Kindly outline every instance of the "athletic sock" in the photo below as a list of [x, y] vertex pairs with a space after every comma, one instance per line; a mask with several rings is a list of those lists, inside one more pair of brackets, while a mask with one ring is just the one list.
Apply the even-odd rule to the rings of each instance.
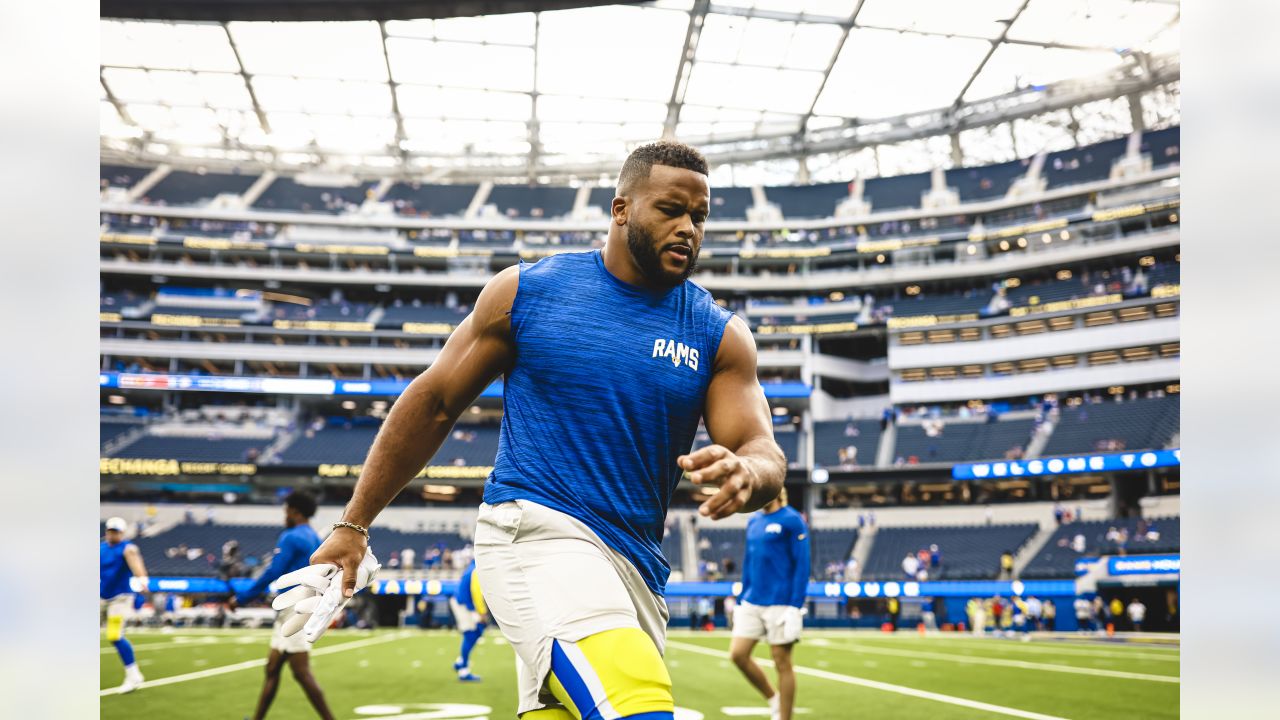
[[136, 667], [135, 664], [134, 653], [131, 645], [127, 639], [122, 638], [112, 642], [119, 655], [123, 664], [125, 665], [126, 669], [132, 666]]
[[483, 631], [481, 627], [463, 633], [459, 660], [464, 667], [469, 666], [469, 658]]

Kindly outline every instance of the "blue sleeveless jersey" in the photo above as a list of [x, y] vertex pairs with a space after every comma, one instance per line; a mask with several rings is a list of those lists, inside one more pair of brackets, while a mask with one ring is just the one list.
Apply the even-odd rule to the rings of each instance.
[[129, 583], [132, 573], [124, 557], [125, 548], [133, 543], [125, 541], [115, 544], [102, 541], [100, 547], [100, 598], [109, 599], [119, 595], [132, 592]]
[[489, 505], [524, 498], [570, 515], [587, 525], [609, 546], [630, 560], [654, 592], [663, 594], [670, 569], [660, 549], [666, 510], [682, 473], [675, 459], [690, 450], [702, 412], [715, 358], [730, 312], [716, 305], [709, 292], [689, 281], [669, 290], [652, 291], [627, 284], [606, 271], [600, 251], [559, 254], [520, 268], [518, 291], [511, 312], [511, 327], [517, 358], [505, 381], [503, 418], [495, 467], [485, 487], [484, 500]]

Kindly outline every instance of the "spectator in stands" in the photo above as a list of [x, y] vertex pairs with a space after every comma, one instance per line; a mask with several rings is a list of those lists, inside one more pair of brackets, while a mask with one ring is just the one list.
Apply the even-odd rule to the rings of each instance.
[[1077, 532], [1071, 541], [1071, 549], [1077, 553], [1082, 554], [1086, 551], [1086, 539], [1084, 533]]
[[941, 564], [941, 553], [938, 544], [931, 544], [929, 550], [929, 567], [936, 578], [936, 576]]
[[1065, 510], [1060, 502], [1055, 502], [1053, 509], [1056, 525], [1061, 526], [1064, 520]]
[[415, 568], [415, 564], [416, 552], [411, 548], [406, 548], [401, 551], [400, 555], [402, 568], [405, 570], [411, 570]]
[[1137, 598], [1133, 598], [1127, 608], [1128, 616], [1132, 624], [1134, 632], [1141, 632], [1147, 609], [1145, 605]]
[[919, 561], [913, 553], [907, 553], [904, 557], [901, 563], [901, 567], [905, 576], [909, 580], [915, 580], [919, 569]]
[[855, 557], [851, 557], [845, 562], [844, 573], [844, 577], [846, 581], [857, 581], [859, 577], [858, 565], [858, 561]]
[[1014, 563], [1014, 556], [1012, 551], [1006, 550], [1000, 557], [1000, 579], [1005, 580], [1009, 580], [1013, 579]]

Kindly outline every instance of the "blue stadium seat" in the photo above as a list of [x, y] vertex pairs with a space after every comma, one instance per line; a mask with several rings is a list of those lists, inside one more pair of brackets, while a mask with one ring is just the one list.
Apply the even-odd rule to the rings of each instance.
[[1151, 155], [1153, 167], [1161, 167], [1180, 162], [1180, 126], [1175, 126], [1166, 129], [1145, 132], [1142, 137], [1140, 152]]
[[941, 558], [940, 572], [930, 571], [930, 579], [964, 580], [993, 579], [999, 577], [999, 558], [1004, 551], [1015, 553], [1039, 531], [1035, 523], [1007, 525], [918, 527], [882, 527], [877, 531], [871, 553], [861, 575], [864, 580], [906, 580], [901, 565], [906, 553], [914, 553], [938, 544]]
[[576, 188], [564, 187], [516, 185], [494, 185], [485, 203], [495, 205], [502, 216], [528, 218], [556, 218], [568, 215], [572, 210], [577, 191]]
[[1162, 449], [1179, 430], [1180, 412], [1180, 395], [1172, 395], [1163, 398], [1141, 399], [1116, 403], [1110, 399], [1094, 404], [1083, 404], [1073, 408], [1062, 408], [1060, 417], [1044, 451], [1043, 456], [1065, 455], [1074, 453], [1097, 452], [1107, 441], [1118, 441], [1125, 450]]
[[105, 180], [111, 187], [129, 188], [152, 172], [154, 168], [150, 168], [120, 165], [101, 164], [100, 169], [100, 180]]
[[205, 204], [221, 194], [231, 194], [242, 195], [258, 178], [254, 175], [215, 173], [200, 173], [176, 170], [169, 173], [145, 194], [144, 199], [150, 202], [171, 205], [196, 205]]
[[1046, 157], [1044, 167], [1047, 189], [1070, 185], [1109, 179], [1113, 162], [1125, 154], [1128, 139], [1123, 137], [1112, 140], [1077, 148], [1049, 153]]
[[919, 173], [910, 175], [872, 178], [867, 180], [864, 185], [864, 199], [870, 203], [873, 211], [880, 212], [893, 209], [906, 208], [917, 208], [921, 206], [922, 197], [932, 186], [930, 173]]
[[266, 189], [253, 204], [254, 208], [266, 210], [281, 210], [314, 213], [339, 214], [347, 211], [349, 206], [359, 207], [378, 183], [370, 181], [355, 186], [335, 187], [328, 187], [300, 184], [290, 178], [278, 177]]
[[[1146, 521], [1159, 532], [1159, 539], [1151, 540], [1145, 536], [1139, 537], [1135, 534], [1141, 519], [1129, 518], [1065, 523], [1059, 526], [1049, 540], [1022, 571], [1020, 577], [1024, 579], [1075, 578], [1075, 562], [1082, 557], [1122, 554], [1116, 542], [1106, 538], [1109, 528], [1124, 529], [1130, 538], [1125, 544], [1124, 554], [1132, 555], [1180, 552], [1180, 517], [1150, 518]], [[1069, 546], [1076, 534], [1085, 535], [1085, 551], [1078, 554]]]
[[711, 192], [711, 203], [709, 215], [710, 220], [745, 219], [747, 211], [753, 204], [753, 199], [751, 189], [746, 187], [727, 187], [723, 188], [713, 188]]
[[765, 187], [767, 201], [778, 204], [784, 217], [790, 219], [825, 218], [834, 216], [837, 205], [849, 195], [849, 183], [843, 182], [799, 186], [783, 186]]
[[881, 436], [880, 420], [854, 420], [852, 421], [820, 421], [814, 423], [814, 459], [816, 464], [829, 467], [841, 465], [840, 450], [851, 446], [856, 448], [856, 464], [863, 466], [874, 466]]
[[183, 461], [237, 463], [249, 461], [249, 452], [252, 448], [260, 451], [270, 443], [270, 439], [249, 439], [198, 437], [181, 437], [145, 435], [113, 455], [122, 458], [171, 459]]
[[394, 203], [401, 214], [414, 215], [425, 215], [435, 217], [460, 216], [467, 210], [478, 189], [478, 185], [472, 184], [446, 185], [396, 182], [383, 197], [383, 201]]
[[1025, 174], [1030, 161], [1024, 160], [1017, 160], [998, 164], [953, 169], [945, 171], [947, 185], [956, 189], [962, 202], [996, 199], [1003, 197], [1015, 180]]

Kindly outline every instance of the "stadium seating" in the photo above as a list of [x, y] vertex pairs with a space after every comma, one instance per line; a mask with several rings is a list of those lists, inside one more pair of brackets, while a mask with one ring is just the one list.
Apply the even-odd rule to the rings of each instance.
[[839, 203], [849, 196], [849, 183], [837, 182], [821, 184], [798, 186], [782, 186], [766, 187], [765, 192], [767, 200], [778, 205], [784, 217], [790, 219], [825, 218], [833, 216]]
[[931, 188], [931, 177], [928, 172], [909, 175], [888, 177], [870, 178], [864, 184], [864, 199], [870, 202], [873, 211], [880, 212], [893, 209], [921, 207], [922, 195]]
[[103, 164], [100, 168], [100, 180], [105, 181], [111, 187], [130, 188], [153, 171], [153, 168]]
[[111, 456], [125, 458], [170, 459], [185, 461], [238, 463], [250, 461], [250, 449], [259, 451], [271, 441], [267, 439], [252, 439], [145, 435]]
[[1063, 186], [1109, 179], [1113, 162], [1125, 154], [1128, 138], [1121, 137], [1116, 139], [1077, 148], [1049, 153], [1046, 157], [1044, 167], [1044, 175], [1048, 190]]
[[[1178, 552], [1180, 548], [1180, 517], [1148, 518], [1147, 524], [1158, 531], [1158, 540], [1136, 534], [1140, 519], [1130, 518], [1066, 523], [1058, 527], [1048, 541], [1022, 571], [1020, 577], [1026, 579], [1075, 578], [1075, 562], [1080, 558], [1122, 554], [1115, 539], [1107, 540], [1107, 533], [1112, 528], [1125, 531], [1129, 538], [1125, 544], [1124, 553], [1130, 555]], [[1078, 553], [1069, 546], [1077, 534], [1085, 537], [1084, 553]]]
[[100, 448], [104, 447], [110, 442], [140, 427], [139, 423], [103, 418], [100, 421]]
[[530, 218], [558, 218], [569, 214], [572, 210], [577, 190], [569, 187], [510, 185], [494, 185], [485, 203], [495, 205], [500, 215], [509, 217]]
[[337, 187], [330, 187], [301, 184], [290, 178], [280, 177], [271, 183], [252, 205], [257, 209], [337, 214], [347, 211], [351, 206], [358, 207], [365, 201], [367, 195], [376, 186], [376, 182], [365, 182], [355, 186]]
[[258, 525], [207, 524], [181, 523], [151, 537], [139, 537], [133, 541], [138, 547], [147, 565], [148, 572], [154, 577], [175, 576], [216, 576], [224, 543], [234, 539], [238, 544], [242, 561], [252, 558], [253, 565], [247, 568], [250, 572], [268, 562], [280, 534], [284, 530], [282, 513], [281, 524], [276, 526]]
[[1126, 450], [1157, 449], [1165, 447], [1179, 428], [1180, 408], [1180, 395], [1172, 395], [1168, 397], [1117, 402], [1107, 399], [1100, 403], [1083, 404], [1073, 408], [1065, 408], [1060, 411], [1060, 417], [1043, 453], [1048, 456], [1097, 451], [1117, 444]]
[[1024, 449], [1030, 439], [1033, 421], [1028, 419], [989, 422], [944, 424], [941, 434], [936, 437], [929, 437], [921, 425], [900, 425], [897, 430], [894, 457], [910, 458], [914, 456], [920, 463], [941, 462], [958, 462], [976, 460], [1005, 458], [1005, 453], [1016, 446]]
[[405, 323], [443, 323], [456, 326], [466, 317], [467, 311], [460, 308], [451, 308], [441, 305], [424, 304], [420, 305], [405, 304], [386, 307], [383, 315], [378, 323], [379, 327], [390, 328], [399, 328]]
[[169, 173], [145, 194], [144, 201], [169, 205], [198, 205], [207, 203], [221, 194], [230, 194], [241, 195], [250, 187], [257, 178], [252, 175], [213, 173], [198, 173], [176, 170]]
[[610, 210], [613, 198], [615, 197], [616, 191], [614, 187], [595, 187], [590, 190], [587, 205], [601, 208], [605, 216], [610, 215]]
[[360, 303], [322, 301], [307, 306], [288, 303], [281, 303], [276, 305], [271, 312], [271, 318], [295, 321], [304, 321], [309, 320], [335, 322], [357, 322], [365, 320], [373, 309], [372, 305]]
[[851, 447], [856, 448], [855, 464], [862, 466], [874, 466], [881, 435], [880, 420], [854, 420], [852, 421], [820, 421], [814, 423], [814, 460], [817, 465], [832, 467], [850, 463], [841, 460], [841, 450]]
[[822, 576], [826, 567], [833, 563], [844, 564], [851, 556], [858, 537], [858, 532], [856, 528], [811, 528], [811, 577], [817, 578]]
[[442, 217], [463, 215], [477, 192], [478, 184], [440, 185], [398, 182], [393, 185], [383, 197], [383, 201], [393, 203], [401, 214]]
[[[343, 418], [335, 418], [318, 431], [307, 430], [281, 452], [280, 463], [286, 465], [312, 465], [324, 463], [358, 464], [363, 462], [378, 430], [378, 425], [370, 422], [357, 422], [348, 426]], [[499, 432], [498, 426], [476, 425], [457, 425], [430, 462], [434, 465], [492, 466], [496, 457]]]
[[953, 169], [945, 171], [946, 185], [956, 189], [962, 202], [996, 199], [1004, 196], [1014, 181], [1025, 173], [1029, 162], [1024, 159], [997, 164]]
[[197, 307], [166, 305], [153, 307], [152, 315], [191, 315], [206, 318], [239, 319], [253, 311], [242, 308], [210, 307]]
[[673, 525], [665, 531], [661, 544], [661, 549], [669, 564], [673, 572], [683, 570], [683, 547], [682, 536], [678, 525]]
[[1180, 127], [1174, 126], [1163, 130], [1149, 131], [1143, 134], [1140, 151], [1151, 156], [1153, 167], [1160, 167], [1180, 162]]
[[709, 219], [717, 220], [736, 219], [745, 219], [747, 211], [753, 204], [752, 192], [750, 188], [743, 187], [712, 188]]
[[930, 572], [930, 579], [994, 579], [999, 576], [999, 556], [1006, 551], [1015, 553], [1039, 530], [1037, 525], [1030, 523], [1008, 525], [927, 527], [901, 527], [881, 528], [877, 531], [872, 549], [862, 573], [863, 580], [906, 580], [901, 565], [906, 553], [914, 554], [934, 544], [938, 545], [941, 556], [940, 572]]
[[993, 294], [990, 290], [971, 290], [962, 294], [922, 294], [912, 297], [901, 297], [880, 301], [880, 305], [891, 305], [893, 317], [936, 315], [940, 316], [979, 313], [988, 305]]

